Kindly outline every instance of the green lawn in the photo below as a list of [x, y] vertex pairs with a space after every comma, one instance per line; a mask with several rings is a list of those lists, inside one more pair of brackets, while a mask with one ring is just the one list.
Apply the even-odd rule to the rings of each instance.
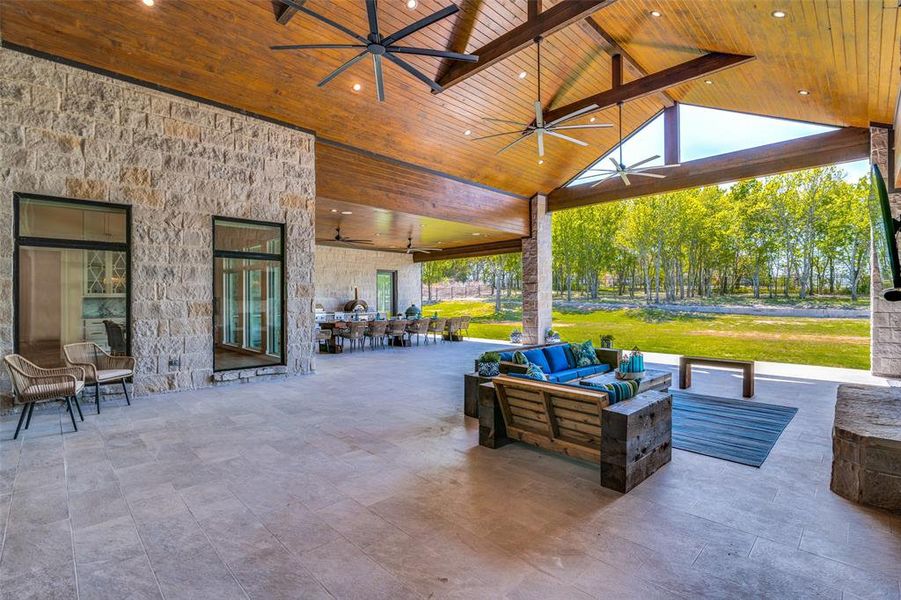
[[[612, 334], [615, 338], [615, 347], [630, 349], [635, 345], [646, 351], [868, 369], [869, 365], [869, 321], [865, 319], [834, 319], [698, 314], [671, 314], [649, 308], [637, 309], [587, 312], [553, 311], [553, 324], [564, 340], [577, 341], [592, 339], [597, 344], [601, 335]], [[521, 310], [518, 302], [504, 303], [502, 314], [495, 316], [493, 301], [461, 300], [441, 302], [423, 307], [426, 316], [436, 311], [446, 317], [468, 314], [474, 318], [469, 331], [470, 336], [491, 339], [508, 339], [511, 330], [520, 327]]]

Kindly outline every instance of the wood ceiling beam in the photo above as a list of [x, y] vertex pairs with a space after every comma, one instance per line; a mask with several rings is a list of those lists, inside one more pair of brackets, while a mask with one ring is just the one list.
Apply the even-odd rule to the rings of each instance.
[[[576, 22], [611, 4], [617, 0], [565, 0], [542, 12], [536, 12], [534, 17], [471, 53], [480, 56], [477, 63], [456, 62], [437, 82], [445, 89], [460, 83], [512, 55], [534, 44], [535, 39], [540, 36], [547, 36]], [[535, 11], [530, 5], [530, 14]]]
[[[624, 69], [630, 74], [631, 78], [636, 79], [648, 76], [649, 72], [645, 69], [605, 30], [597, 22], [592, 15], [584, 19], [580, 25], [581, 29], [594, 39], [604, 51], [611, 56], [621, 55]], [[666, 90], [659, 93], [662, 104], [666, 107], [673, 106], [676, 101]]]
[[632, 185], [627, 187], [617, 178], [607, 180], [593, 188], [591, 184], [557, 188], [548, 195], [548, 210], [552, 211], [651, 195], [766, 176], [865, 158], [869, 156], [869, 129], [849, 127], [833, 131], [682, 163], [679, 167], [661, 170], [660, 174], [666, 174], [666, 179], [631, 177]]
[[454, 248], [438, 253], [424, 254], [418, 253], [413, 256], [414, 262], [426, 262], [440, 260], [445, 260], [477, 257], [516, 253], [522, 251], [522, 244], [521, 240], [508, 240], [510, 241], [495, 242]]
[[298, 11], [297, 6], [301, 6], [307, 1], [305, 0], [292, 0], [291, 4], [296, 5], [296, 6], [292, 6], [279, 0], [274, 0], [276, 15], [276, 19], [279, 24], [286, 25]]
[[753, 60], [753, 56], [712, 52], [691, 60], [616, 87], [549, 111], [545, 115], [545, 122], [552, 122], [577, 112], [592, 112], [659, 92], [664, 90]]

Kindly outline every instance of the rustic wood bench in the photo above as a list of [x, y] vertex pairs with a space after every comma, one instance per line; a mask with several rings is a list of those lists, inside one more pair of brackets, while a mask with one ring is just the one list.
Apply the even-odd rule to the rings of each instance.
[[691, 356], [681, 356], [679, 364], [679, 389], [685, 389], [691, 387], [691, 371], [692, 365], [702, 365], [741, 370], [743, 374], [743, 397], [748, 398], [754, 396], [754, 375], [755, 365], [754, 361], [714, 358]]
[[607, 394], [602, 390], [549, 383], [502, 375], [480, 386], [480, 444], [494, 449], [516, 440], [585, 460], [600, 464], [600, 481], [603, 486], [626, 493], [671, 460], [672, 399], [668, 392], [650, 391], [611, 406]]

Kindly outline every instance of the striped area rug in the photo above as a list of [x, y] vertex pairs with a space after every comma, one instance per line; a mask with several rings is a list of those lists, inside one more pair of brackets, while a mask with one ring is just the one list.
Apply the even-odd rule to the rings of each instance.
[[797, 412], [797, 408], [761, 403], [750, 400], [738, 400], [702, 395], [671, 389], [673, 399], [672, 416], [672, 447], [760, 468], [781, 434]]

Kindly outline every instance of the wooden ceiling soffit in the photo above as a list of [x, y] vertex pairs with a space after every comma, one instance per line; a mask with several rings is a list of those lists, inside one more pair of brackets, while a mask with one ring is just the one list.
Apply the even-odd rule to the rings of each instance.
[[753, 56], [711, 52], [686, 62], [632, 81], [549, 111], [545, 115], [545, 122], [554, 122], [575, 114], [585, 114], [613, 106], [621, 102], [625, 102], [660, 92], [672, 87], [754, 60]]
[[536, 14], [527, 21], [471, 53], [480, 57], [477, 63], [456, 63], [436, 82], [445, 89], [460, 83], [512, 55], [534, 44], [535, 39], [540, 36], [547, 36], [574, 23], [615, 2], [617, 0], [564, 0], [548, 9]]
[[632, 186], [624, 186], [619, 178], [607, 180], [594, 187], [590, 184], [558, 188], [548, 195], [548, 209], [552, 211], [670, 192], [817, 167], [869, 157], [869, 129], [850, 127], [824, 133], [687, 162], [665, 171], [666, 179], [632, 178]]
[[468, 258], [477, 258], [477, 257], [516, 253], [522, 251], [522, 244], [521, 240], [505, 241], [458, 247], [440, 253], [424, 254], [420, 253], [414, 254], [413, 258], [414, 262], [426, 262], [440, 260], [446, 260]]
[[529, 235], [530, 228], [528, 199], [443, 174], [332, 142], [316, 139], [316, 197], [363, 205], [388, 210], [485, 227], [523, 237]]

